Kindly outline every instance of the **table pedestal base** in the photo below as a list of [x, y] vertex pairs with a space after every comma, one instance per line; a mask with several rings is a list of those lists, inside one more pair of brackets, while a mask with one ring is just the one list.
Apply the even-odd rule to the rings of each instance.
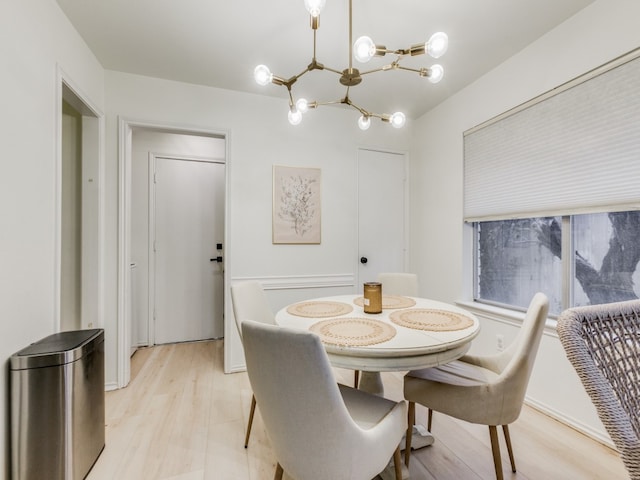
[[[422, 425], [414, 425], [412, 433], [412, 450], [420, 449], [433, 444], [435, 440], [433, 435]], [[403, 438], [401, 447], [404, 451], [405, 440], [403, 436]]]
[[[432, 434], [426, 430], [425, 426], [419, 425], [414, 425], [412, 435], [412, 450], [420, 449], [433, 444], [434, 442], [434, 438]], [[393, 459], [391, 460], [385, 469], [380, 473], [380, 477], [384, 480], [396, 480], [395, 475], [395, 467]], [[409, 479], [409, 471], [404, 462], [404, 454], [402, 457], [403, 462], [402, 465], [402, 480], [406, 480]], [[400, 446], [403, 451], [405, 446], [405, 439], [403, 435]]]
[[363, 391], [376, 395], [380, 396], [384, 396], [384, 387], [382, 382], [380, 372], [361, 371], [359, 383], [358, 388]]

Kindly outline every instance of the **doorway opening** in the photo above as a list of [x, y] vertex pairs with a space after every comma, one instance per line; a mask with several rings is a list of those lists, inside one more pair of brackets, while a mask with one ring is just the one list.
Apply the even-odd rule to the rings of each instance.
[[55, 310], [56, 331], [63, 331], [94, 328], [103, 325], [101, 314], [101, 227], [102, 223], [101, 198], [102, 193], [101, 156], [102, 115], [72, 87], [70, 82], [60, 74], [59, 135], [59, 150], [57, 192], [57, 254], [56, 296], [57, 306]]
[[[224, 297], [226, 245], [227, 193], [227, 133], [130, 122], [121, 118], [120, 125], [120, 198], [121, 202], [120, 219], [119, 280], [118, 387], [128, 385], [130, 374], [130, 357], [138, 346], [222, 337], [224, 329]], [[217, 227], [214, 234], [208, 231], [214, 222]]]

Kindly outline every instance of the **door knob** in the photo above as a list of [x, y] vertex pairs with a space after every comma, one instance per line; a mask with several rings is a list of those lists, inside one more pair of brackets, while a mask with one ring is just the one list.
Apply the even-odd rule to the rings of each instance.
[[222, 256], [218, 256], [214, 258], [211, 258], [210, 261], [212, 262], [216, 262], [221, 263], [223, 260]]
[[362, 264], [366, 264], [368, 261], [367, 257], [363, 257], [365, 256], [361, 257], [360, 261]]

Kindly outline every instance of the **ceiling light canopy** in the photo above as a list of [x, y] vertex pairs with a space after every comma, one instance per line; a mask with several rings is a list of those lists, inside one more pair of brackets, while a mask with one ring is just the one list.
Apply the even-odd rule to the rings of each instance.
[[[432, 35], [427, 42], [414, 45], [406, 49], [391, 50], [381, 45], [375, 44], [369, 36], [361, 36], [353, 43], [352, 38], [352, 0], [349, 0], [349, 67], [343, 70], [333, 69], [318, 62], [316, 58], [316, 38], [319, 25], [319, 16], [327, 0], [304, 0], [305, 7], [310, 15], [310, 21], [313, 32], [313, 55], [311, 63], [298, 74], [286, 79], [273, 75], [266, 65], [258, 65], [253, 72], [257, 83], [264, 86], [270, 83], [286, 87], [289, 94], [289, 108], [288, 117], [291, 124], [296, 125], [301, 122], [303, 113], [322, 105], [343, 104], [356, 109], [361, 115], [358, 120], [359, 127], [364, 130], [369, 128], [373, 116], [398, 128], [403, 127], [407, 119], [401, 111], [390, 115], [371, 112], [353, 103], [349, 97], [350, 88], [361, 83], [364, 75], [392, 70], [404, 70], [417, 73], [421, 77], [427, 78], [431, 83], [437, 83], [443, 78], [444, 72], [443, 67], [437, 64], [419, 69], [411, 68], [400, 65], [401, 60], [407, 55], [414, 56], [426, 53], [433, 58], [439, 58], [446, 52], [448, 45], [448, 36], [441, 31]], [[324, 102], [311, 101], [301, 98], [295, 100], [292, 90], [293, 85], [300, 77], [313, 70], [325, 70], [338, 74], [340, 84], [346, 87], [346, 93], [342, 99]], [[362, 63], [368, 62], [374, 57], [382, 57], [388, 54], [396, 55], [395, 60], [384, 66], [361, 72], [353, 66], [353, 58]]]

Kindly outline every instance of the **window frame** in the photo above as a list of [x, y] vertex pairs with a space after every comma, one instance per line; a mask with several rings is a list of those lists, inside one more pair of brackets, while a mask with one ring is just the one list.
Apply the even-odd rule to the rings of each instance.
[[[581, 256], [575, 241], [582, 237], [583, 233], [575, 231], [577, 218], [583, 215], [614, 214], [618, 212], [614, 210], [610, 212], [595, 212], [587, 214], [565, 215], [560, 217], [561, 222], [560, 279], [560, 304], [559, 311], [549, 311], [549, 317], [555, 319], [563, 311], [569, 308], [576, 307], [576, 289], [579, 281], [576, 277], [576, 263], [577, 255]], [[479, 225], [486, 222], [476, 221], [478, 222], [464, 222], [472, 231], [471, 237], [467, 237], [471, 243], [469, 251], [472, 268], [468, 275], [470, 283], [470, 296], [474, 305], [485, 305], [507, 311], [518, 312], [523, 312], [527, 309], [521, 305], [512, 305], [489, 299], [483, 298], [479, 295], [481, 269], [480, 264], [480, 258]], [[636, 264], [631, 275], [638, 275], [640, 264]], [[603, 301], [624, 301], [624, 299], [607, 299]], [[638, 290], [634, 288], [634, 294], [640, 296]], [[497, 221], [509, 221], [515, 219], [503, 219]], [[612, 238], [602, 240], [611, 242]], [[636, 209], [628, 211], [638, 213]], [[580, 305], [584, 305], [582, 299]], [[608, 257], [608, 253], [603, 258]], [[557, 305], [557, 300], [553, 303]], [[538, 217], [529, 217], [533, 219]]]
[[[570, 253], [571, 253], [573, 241], [572, 215], [563, 215], [561, 218], [561, 270], [562, 274], [561, 283], [561, 296], [562, 310], [566, 309], [572, 303], [573, 297], [573, 282], [571, 281], [574, 268]], [[500, 309], [517, 312], [526, 312], [526, 307], [517, 306], [480, 298], [479, 293], [479, 275], [480, 271], [479, 258], [479, 235], [477, 225], [484, 222], [478, 221], [468, 222], [471, 227], [473, 232], [472, 237], [471, 253], [473, 266], [471, 275], [472, 289], [472, 301], [476, 304], [486, 305]], [[559, 316], [559, 313], [549, 312], [548, 317], [555, 319]], [[507, 221], [511, 219], [493, 220], [496, 221]]]

